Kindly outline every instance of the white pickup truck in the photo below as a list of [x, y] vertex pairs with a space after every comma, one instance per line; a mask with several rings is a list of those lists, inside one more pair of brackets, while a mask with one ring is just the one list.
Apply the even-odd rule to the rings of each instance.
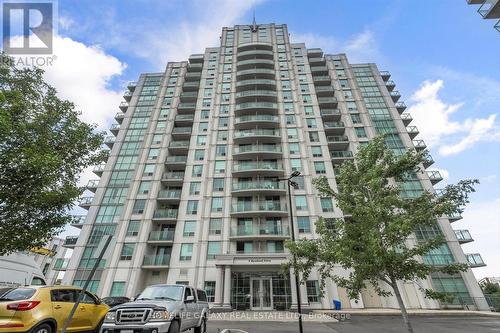
[[177, 333], [194, 328], [194, 333], [205, 333], [209, 311], [207, 299], [205, 291], [188, 286], [178, 285], [159, 284], [148, 287], [131, 302], [125, 303], [111, 308], [107, 314], [101, 329], [101, 333]]

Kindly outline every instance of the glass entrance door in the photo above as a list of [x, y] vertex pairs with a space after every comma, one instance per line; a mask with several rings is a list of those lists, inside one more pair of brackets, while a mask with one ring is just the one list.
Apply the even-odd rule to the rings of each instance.
[[252, 278], [250, 286], [251, 286], [251, 310], [270, 310], [273, 308], [272, 301], [272, 287], [271, 278]]

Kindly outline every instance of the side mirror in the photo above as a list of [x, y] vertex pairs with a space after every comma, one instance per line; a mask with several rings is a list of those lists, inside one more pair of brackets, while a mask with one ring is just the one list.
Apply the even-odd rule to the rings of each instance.
[[186, 303], [194, 302], [194, 296], [190, 295], [192, 296], [187, 296], [185, 302]]

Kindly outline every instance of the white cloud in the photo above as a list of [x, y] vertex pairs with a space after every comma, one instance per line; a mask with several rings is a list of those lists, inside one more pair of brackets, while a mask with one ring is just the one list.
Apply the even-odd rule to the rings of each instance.
[[428, 148], [437, 147], [440, 154], [445, 155], [455, 154], [471, 147], [479, 141], [495, 140], [500, 139], [500, 132], [498, 127], [495, 123], [496, 115], [491, 115], [486, 118], [477, 118], [467, 119], [463, 122], [451, 120], [451, 115], [464, 106], [464, 103], [459, 103], [451, 104], [444, 101], [438, 96], [439, 91], [444, 87], [444, 83], [441, 79], [434, 81], [424, 81], [416, 92], [412, 95], [411, 99], [414, 103], [407, 110], [412, 114], [413, 122], [419, 129], [421, 137], [426, 141]]
[[123, 91], [114, 90], [109, 87], [111, 78], [122, 74], [126, 66], [116, 58], [106, 53], [97, 46], [89, 46], [66, 37], [54, 36], [54, 53], [57, 58], [53, 61], [53, 65], [44, 67], [46, 81], [57, 89], [60, 97], [74, 102], [77, 109], [82, 112], [82, 120], [89, 123], [96, 123], [103, 130], [118, 110], [118, 106], [122, 98]]
[[466, 253], [480, 253], [487, 266], [482, 268], [476, 268], [473, 270], [477, 279], [489, 276], [500, 276], [500, 267], [498, 264], [500, 260], [500, 196], [489, 201], [475, 203], [473, 202], [465, 209], [462, 220], [453, 224], [454, 229], [467, 228], [470, 232], [474, 242], [462, 245]]

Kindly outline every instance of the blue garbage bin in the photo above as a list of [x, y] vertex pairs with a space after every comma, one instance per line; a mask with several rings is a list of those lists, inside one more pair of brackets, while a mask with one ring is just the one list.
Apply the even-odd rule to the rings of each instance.
[[341, 301], [337, 300], [333, 300], [333, 305], [334, 303], [335, 310], [341, 310]]

